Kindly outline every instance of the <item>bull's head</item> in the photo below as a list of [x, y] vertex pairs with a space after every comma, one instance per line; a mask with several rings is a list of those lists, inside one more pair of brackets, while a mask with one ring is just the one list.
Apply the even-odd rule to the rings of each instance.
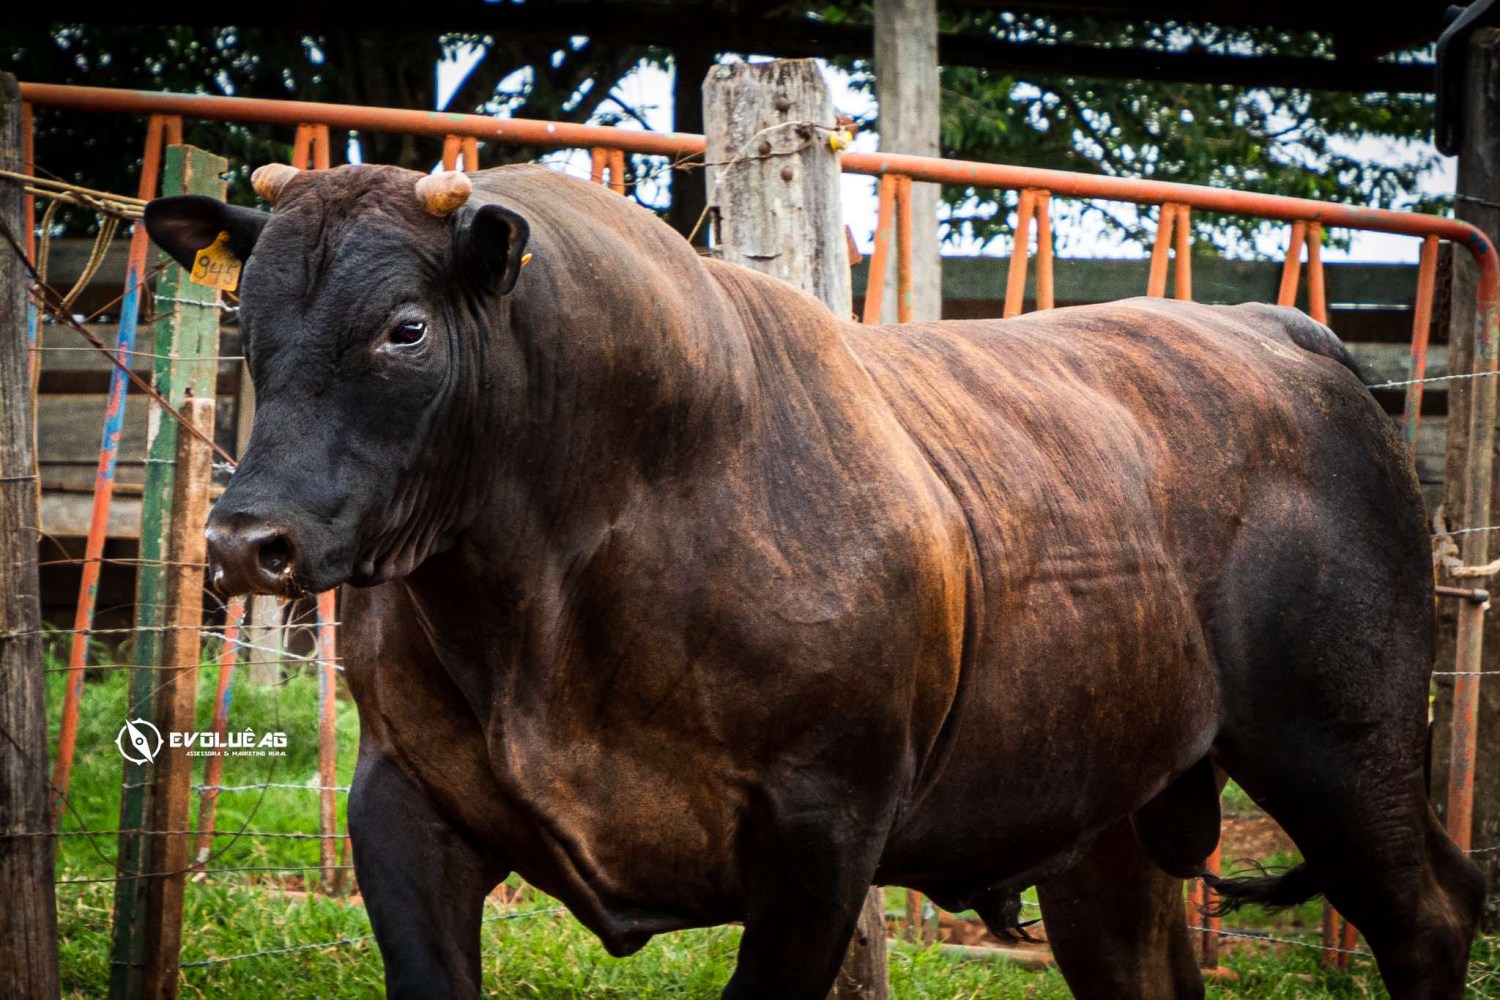
[[481, 484], [462, 482], [468, 463], [453, 450], [474, 445], [484, 395], [469, 361], [506, 322], [507, 310], [493, 308], [516, 284], [528, 235], [526, 220], [499, 205], [469, 203], [470, 181], [451, 171], [429, 177], [394, 168], [348, 167], [313, 177], [279, 165], [257, 171], [254, 186], [276, 209], [268, 214], [191, 196], [162, 198], [147, 205], [144, 219], [153, 241], [185, 267], [225, 233], [229, 249], [244, 263], [239, 320], [256, 395], [255, 425], [243, 460], [213, 512], [206, 531], [216, 584], [226, 593], [316, 592], [347, 582], [365, 586], [403, 575], [451, 541]]

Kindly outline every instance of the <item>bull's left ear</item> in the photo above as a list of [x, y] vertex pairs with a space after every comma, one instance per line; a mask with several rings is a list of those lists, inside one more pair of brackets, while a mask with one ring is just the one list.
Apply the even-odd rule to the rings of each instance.
[[482, 288], [491, 289], [502, 295], [509, 294], [517, 282], [529, 234], [529, 225], [523, 217], [514, 212], [495, 204], [484, 204], [459, 216], [455, 242], [455, 251], [460, 265]]
[[248, 260], [262, 229], [270, 216], [266, 213], [231, 205], [204, 196], [182, 195], [154, 199], [144, 208], [144, 222], [152, 241], [185, 268], [192, 269], [197, 252], [213, 244], [221, 232], [229, 233], [228, 247], [240, 261]]

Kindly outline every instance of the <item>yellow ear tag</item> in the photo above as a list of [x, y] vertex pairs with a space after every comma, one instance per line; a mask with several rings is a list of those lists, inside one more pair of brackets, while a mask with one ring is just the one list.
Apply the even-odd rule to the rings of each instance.
[[524, 267], [531, 262], [532, 257], [532, 253], [524, 253], [520, 262], [520, 266]]
[[189, 278], [191, 282], [199, 285], [231, 291], [237, 289], [242, 263], [229, 248], [229, 233], [222, 230], [212, 244], [197, 253]]

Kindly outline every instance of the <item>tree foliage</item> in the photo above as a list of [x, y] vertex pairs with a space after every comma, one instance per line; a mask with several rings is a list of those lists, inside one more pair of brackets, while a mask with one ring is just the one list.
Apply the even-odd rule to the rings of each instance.
[[[1438, 154], [1419, 142], [1430, 137], [1433, 121], [1432, 95], [1375, 94], [1094, 79], [1084, 75], [1060, 77], [1021, 76], [952, 65], [941, 70], [941, 143], [943, 155], [984, 161], [1208, 185], [1381, 207], [1435, 211], [1444, 207], [1442, 200], [1421, 196], [1419, 178], [1436, 164]], [[941, 30], [983, 33], [1008, 41], [1244, 56], [1270, 55], [1324, 58], [1332, 56], [1332, 40], [1313, 33], [1036, 17], [981, 11], [944, 22]], [[949, 238], [970, 237], [983, 242], [1010, 231], [992, 192], [951, 188], [944, 192], [950, 215]], [[1234, 217], [1198, 216], [1194, 220], [1201, 250], [1247, 252], [1267, 224]], [[1153, 220], [1121, 206], [1090, 205], [1102, 225], [1132, 242], [1150, 238]], [[855, 21], [870, 17], [867, 6], [826, 11], [831, 20]], [[868, 63], [852, 65], [871, 86]]]
[[[534, 40], [477, 35], [350, 29], [315, 35], [271, 29], [172, 27], [147, 29], [115, 26], [30, 25], [0, 29], [0, 67], [26, 81], [439, 110], [436, 64], [461, 52], [474, 63], [442, 110], [489, 113], [505, 110], [517, 115], [564, 121], [583, 121], [592, 117], [615, 83], [651, 51], [641, 47], [592, 45], [584, 38], [560, 45]], [[141, 121], [123, 116], [95, 116], [39, 111], [35, 122], [39, 167], [57, 176], [94, 187], [134, 194], [145, 134]], [[237, 167], [230, 198], [249, 204], [248, 170], [256, 164], [290, 158], [291, 128], [187, 121], [184, 140], [228, 156]], [[355, 135], [363, 160], [427, 169], [441, 157], [440, 138], [378, 133]], [[531, 159], [538, 151], [516, 146], [485, 148], [487, 164]], [[342, 155], [345, 136], [334, 136], [336, 159]]]
[[[944, 156], [1189, 182], [1377, 206], [1431, 210], [1443, 206], [1419, 195], [1419, 178], [1437, 159], [1431, 148], [1412, 143], [1430, 136], [1433, 108], [1430, 95], [1366, 94], [1092, 79], [1086, 76], [1026, 77], [954, 65], [942, 71], [941, 137]], [[581, 36], [563, 43], [532, 38], [349, 29], [314, 35], [272, 29], [65, 26], [0, 28], [0, 66], [26, 80], [419, 108], [437, 108], [437, 62], [461, 54], [474, 63], [445, 109], [583, 122], [596, 115], [619, 80], [643, 61], [669, 66], [670, 52], [639, 46], [596, 44]], [[1331, 55], [1331, 39], [1310, 33], [1028, 16], [979, 9], [945, 17], [942, 30], [986, 34], [1016, 42], [1317, 58]], [[42, 113], [37, 117], [40, 166], [65, 178], [132, 193], [140, 156], [142, 123], [124, 117]], [[250, 165], [289, 156], [290, 128], [189, 123], [187, 140], [225, 154], [238, 166], [232, 198], [251, 200], [244, 176]], [[949, 237], [987, 241], [1008, 232], [1004, 204], [990, 191], [948, 189]], [[364, 160], [427, 168], [441, 156], [437, 138], [368, 134], [357, 136]], [[1198, 246], [1206, 252], [1246, 252], [1262, 229], [1256, 222], [1196, 215]], [[1150, 217], [1119, 206], [1095, 205], [1096, 220], [1123, 239], [1143, 240], [1153, 227]], [[867, 0], [836, 0], [815, 15], [830, 22], [867, 23], [873, 15]], [[529, 159], [537, 149], [486, 147], [485, 163]], [[842, 60], [868, 86], [869, 61]]]

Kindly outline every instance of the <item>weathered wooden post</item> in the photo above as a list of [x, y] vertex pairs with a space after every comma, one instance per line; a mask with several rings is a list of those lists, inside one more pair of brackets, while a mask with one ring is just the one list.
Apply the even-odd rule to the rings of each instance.
[[[188, 398], [181, 411], [186, 427], [197, 433], [178, 431], [172, 503], [172, 532], [169, 542], [168, 613], [157, 698], [156, 726], [164, 738], [175, 732], [195, 731], [197, 681], [200, 655], [206, 549], [203, 527], [207, 519], [211, 481], [214, 402], [211, 398]], [[185, 748], [163, 747], [156, 759], [156, 789], [153, 803], [149, 857], [153, 875], [147, 884], [145, 990], [147, 997], [177, 997], [182, 935], [183, 892], [190, 863], [190, 809], [193, 762]]]
[[[1478, 226], [1494, 241], [1500, 236], [1500, 160], [1494, 153], [1500, 146], [1500, 121], [1496, 118], [1500, 89], [1500, 28], [1477, 28], [1469, 38], [1464, 75], [1463, 142], [1459, 151], [1455, 217]], [[1500, 874], [1500, 853], [1489, 849], [1500, 843], [1500, 614], [1490, 612], [1484, 619], [1477, 758], [1469, 763], [1475, 774], [1471, 828], [1472, 845], [1480, 849], [1471, 859], [1485, 871], [1493, 892]], [[1467, 510], [1466, 488], [1471, 404], [1476, 386], [1462, 378], [1450, 384], [1447, 429], [1444, 512], [1454, 528], [1482, 527]], [[1477, 273], [1467, 252], [1453, 252], [1448, 371], [1468, 372], [1473, 362], [1476, 329], [1473, 310]], [[1449, 739], [1456, 677], [1438, 674], [1435, 707], [1431, 795], [1446, 819], [1451, 757]], [[1453, 614], [1477, 611], [1444, 600], [1438, 664], [1441, 671], [1453, 670]], [[1438, 582], [1467, 587], [1486, 585], [1478, 581], [1446, 578]], [[1493, 926], [1494, 916], [1486, 916], [1486, 923]], [[1500, 491], [1490, 503], [1500, 502]]]
[[704, 88], [708, 199], [713, 221], [714, 248], [722, 258], [776, 276], [815, 295], [843, 318], [852, 314], [848, 251], [841, 220], [838, 159], [828, 142], [836, 124], [830, 94], [813, 60], [723, 64], [710, 69]]
[[[722, 258], [779, 277], [819, 297], [839, 316], [850, 317], [852, 312], [850, 272], [840, 210], [838, 157], [829, 142], [835, 119], [831, 98], [820, 72], [812, 59], [751, 64], [723, 64], [711, 68], [704, 85], [708, 203], [714, 222], [714, 247]], [[855, 935], [831, 997], [882, 1000], [889, 994], [882, 892], [877, 888], [869, 892]]]
[[[39, 520], [28, 342], [27, 275], [25, 265], [7, 241], [0, 245], [0, 729], [5, 745], [0, 747], [0, 997], [54, 997], [59, 993], [54, 885], [54, 849], [49, 812], [44, 673], [40, 625], [37, 553]], [[22, 107], [15, 77], [0, 73], [0, 170], [22, 170]], [[23, 195], [18, 184], [0, 182], [0, 219], [18, 241], [24, 240]]]
[[[173, 415], [155, 411], [151, 414], [144, 490], [136, 605], [137, 631], [127, 718], [156, 718], [158, 673], [164, 662], [164, 635], [168, 632], [170, 603], [167, 544], [171, 535], [178, 429]], [[190, 396], [211, 401], [216, 387], [220, 308], [217, 289], [190, 282], [187, 271], [172, 263], [162, 273], [156, 289], [158, 308], [153, 384], [177, 408]], [[144, 996], [147, 955], [146, 892], [151, 863], [145, 829], [153, 812], [154, 764], [125, 761], [117, 864], [120, 875], [115, 894], [110, 992], [112, 999]], [[168, 148], [163, 179], [164, 194], [196, 194], [224, 198], [226, 159], [183, 144]]]

